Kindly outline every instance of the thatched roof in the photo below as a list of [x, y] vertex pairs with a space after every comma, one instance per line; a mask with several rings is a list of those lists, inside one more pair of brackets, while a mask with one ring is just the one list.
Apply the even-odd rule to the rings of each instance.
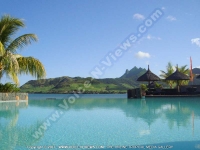
[[146, 73], [145, 73], [136, 80], [138, 81], [159, 81], [160, 79], [160, 78], [149, 70], [149, 66], [148, 64], [148, 69]]
[[178, 71], [178, 69], [176, 69], [176, 71], [172, 74], [165, 79], [167, 80], [190, 80], [190, 77]]

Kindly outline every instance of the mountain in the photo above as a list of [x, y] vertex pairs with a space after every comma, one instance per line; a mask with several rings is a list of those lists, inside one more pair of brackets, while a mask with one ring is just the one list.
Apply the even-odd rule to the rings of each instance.
[[[94, 79], [90, 77], [86, 78], [78, 77], [70, 77], [66, 76], [55, 78], [44, 79], [38, 80], [31, 80], [26, 83], [20, 87], [20, 91], [22, 92], [35, 93], [72, 93], [76, 92], [93, 93], [125, 93], [127, 89], [129, 89], [137, 87], [142, 83], [140, 82], [136, 82], [137, 78], [146, 72], [146, 69], [134, 67], [130, 70], [126, 70], [125, 72], [121, 77], [117, 78]], [[200, 79], [196, 79], [196, 77], [194, 77], [194, 81], [189, 83], [189, 84], [198, 85], [200, 84]], [[194, 68], [193, 70], [193, 74], [200, 74], [200, 69], [198, 68]], [[88, 81], [92, 85], [90, 86], [85, 86]], [[164, 84], [162, 85], [167, 86], [166, 84], [162, 82], [157, 82], [160, 84]]]
[[130, 70], [129, 72], [128, 68], [125, 72], [120, 78], [130, 78], [136, 80], [138, 80], [136, 79], [147, 71], [148, 70], [141, 68], [137, 68], [136, 66]]
[[193, 68], [192, 71], [193, 74], [200, 74], [200, 68]]
[[[146, 69], [144, 69], [135, 67], [130, 70], [126, 70], [124, 74], [121, 77], [117, 78], [94, 79], [90, 77], [86, 78], [76, 77], [70, 77], [66, 76], [55, 78], [44, 79], [36, 80], [31, 80], [26, 83], [20, 87], [20, 91], [22, 92], [35, 93], [71, 93], [79, 91], [77, 92], [92, 93], [122, 93], [126, 92], [127, 89], [138, 87], [140, 83], [136, 81], [139, 76], [146, 72]], [[90, 87], [86, 87], [84, 84], [88, 82], [92, 84]]]

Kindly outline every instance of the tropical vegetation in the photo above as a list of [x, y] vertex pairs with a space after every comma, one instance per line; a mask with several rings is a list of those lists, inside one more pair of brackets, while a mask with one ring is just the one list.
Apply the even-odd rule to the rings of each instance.
[[9, 82], [4, 84], [0, 83], [0, 91], [3, 92], [18, 92], [20, 90], [19, 86], [18, 88], [16, 84], [13, 84]]
[[175, 67], [171, 64], [173, 63], [169, 62], [168, 63], [166, 67], [166, 71], [160, 70], [161, 72], [160, 76], [163, 80], [163, 81], [167, 83], [170, 87], [171, 88], [173, 88], [175, 85], [176, 87], [177, 81], [179, 85], [188, 85], [189, 81], [190, 80], [182, 80], [178, 81], [170, 80], [164, 80], [165, 79], [173, 73], [174, 73], [175, 70], [177, 69], [178, 69], [178, 71], [186, 75], [190, 74], [189, 73], [189, 68], [188, 70], [187, 65], [185, 65], [180, 67], [176, 66], [178, 67], [175, 69]]
[[11, 79], [15, 84], [19, 85], [19, 81], [18, 76], [22, 74], [29, 74], [38, 79], [44, 78], [46, 76], [46, 72], [44, 67], [42, 63], [37, 59], [33, 57], [24, 57], [19, 54], [17, 52], [33, 42], [37, 41], [37, 36], [34, 34], [24, 34], [16, 38], [14, 38], [14, 34], [15, 36], [18, 30], [26, 26], [25, 25], [23, 21], [23, 20], [9, 16], [10, 15], [3, 15], [0, 19], [0, 79], [5, 75]]
[[142, 91], [147, 91], [148, 89], [147, 85], [145, 84], [141, 84], [140, 87]]
[[146, 90], [147, 92], [148, 88], [146, 84], [141, 84], [140, 87], [141, 91], [141, 95], [144, 96], [146, 95]]
[[161, 85], [163, 84], [160, 84], [156, 82], [155, 81], [155, 86], [154, 84], [155, 88], [160, 88], [161, 90], [163, 86]]

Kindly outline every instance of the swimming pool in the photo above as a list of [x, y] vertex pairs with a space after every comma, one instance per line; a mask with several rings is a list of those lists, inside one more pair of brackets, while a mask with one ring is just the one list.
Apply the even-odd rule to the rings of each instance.
[[74, 96], [70, 95], [53, 95], [29, 94], [29, 101], [13, 102], [0, 102], [0, 144], [1, 150], [26, 149], [107, 149], [111, 148], [132, 149], [159, 149], [163, 148], [168, 149], [200, 149], [200, 98], [161, 98], [131, 99], [127, 99], [125, 94], [115, 95], [103, 95], [99, 94], [93, 95], [78, 95]]

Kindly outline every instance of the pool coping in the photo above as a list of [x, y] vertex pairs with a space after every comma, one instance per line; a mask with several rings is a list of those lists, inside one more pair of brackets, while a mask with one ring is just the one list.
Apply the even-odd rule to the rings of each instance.
[[198, 95], [194, 94], [196, 95], [146, 95], [145, 97], [151, 98], [160, 97], [200, 97], [199, 93]]
[[0, 103], [11, 102], [27, 102], [29, 100], [1, 100]]

